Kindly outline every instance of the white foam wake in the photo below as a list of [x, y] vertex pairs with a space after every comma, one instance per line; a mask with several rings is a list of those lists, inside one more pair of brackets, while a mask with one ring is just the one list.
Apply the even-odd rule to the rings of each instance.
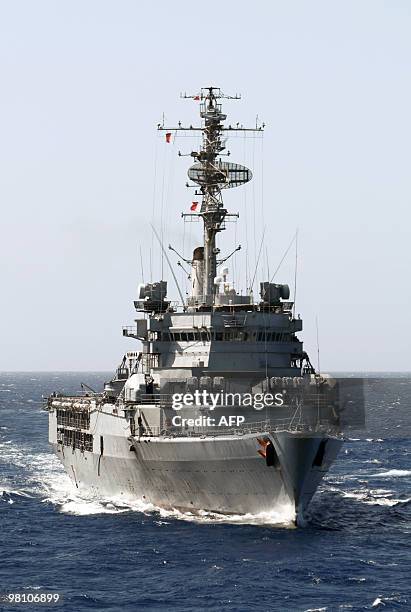
[[92, 496], [85, 491], [76, 489], [70, 480], [69, 486], [59, 491], [56, 490], [44, 500], [58, 505], [61, 512], [82, 516], [96, 514], [112, 514], [128, 512], [134, 512], [146, 515], [157, 515], [161, 519], [170, 519], [181, 520], [198, 523], [217, 523], [258, 525], [290, 527], [294, 527], [294, 521], [295, 515], [294, 506], [290, 504], [278, 505], [274, 511], [255, 514], [249, 514], [227, 515], [203, 510], [183, 512], [177, 509], [165, 509], [143, 501], [123, 495], [119, 496]]
[[273, 511], [254, 514], [227, 515], [203, 510], [183, 512], [177, 509], [165, 509], [132, 497], [124, 495], [118, 496], [100, 496], [92, 495], [83, 490], [77, 490], [66, 474], [53, 483], [53, 489], [44, 500], [56, 504], [61, 512], [82, 516], [96, 514], [112, 514], [128, 512], [134, 512], [146, 515], [157, 515], [162, 519], [170, 519], [181, 520], [198, 523], [217, 523], [258, 525], [290, 527], [294, 527], [295, 510], [291, 503], [284, 503], [276, 507]]
[[93, 496], [85, 491], [76, 489], [71, 481], [64, 483], [62, 479], [55, 483], [60, 486], [43, 501], [48, 501], [58, 505], [60, 512], [83, 516], [94, 514], [111, 514], [129, 512], [135, 512], [147, 515], [157, 515], [161, 519], [169, 519], [182, 520], [197, 523], [258, 525], [290, 527], [294, 527], [295, 510], [291, 503], [283, 502], [272, 511], [253, 514], [247, 514], [229, 515], [203, 510], [184, 512], [174, 508], [168, 509], [162, 508], [126, 495], [105, 497], [101, 496]]
[[370, 505], [388, 506], [390, 507], [409, 502], [411, 498], [399, 499], [393, 497], [394, 493], [393, 491], [385, 489], [357, 489], [346, 491], [338, 489], [334, 487], [330, 487], [330, 490], [337, 492], [345, 498], [354, 499], [362, 503]]
[[173, 518], [197, 523], [230, 524], [264, 526], [278, 526], [290, 528], [294, 527], [295, 512], [294, 507], [291, 503], [282, 503], [270, 512], [264, 512], [253, 514], [246, 514], [228, 515], [202, 510], [195, 512], [183, 512], [174, 509], [172, 510], [156, 509], [163, 518]]
[[392, 470], [388, 470], [388, 471], [370, 475], [370, 477], [401, 477], [410, 476], [411, 474], [411, 470], [395, 469], [390, 469]]

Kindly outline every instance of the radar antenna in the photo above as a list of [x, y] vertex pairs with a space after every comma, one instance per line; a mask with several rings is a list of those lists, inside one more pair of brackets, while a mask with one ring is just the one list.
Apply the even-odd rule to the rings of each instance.
[[229, 96], [222, 93], [220, 88], [212, 87], [201, 88], [200, 93], [192, 95], [182, 94], [182, 98], [200, 101], [200, 115], [203, 121], [201, 127], [183, 127], [179, 121], [178, 127], [165, 127], [163, 123], [158, 125], [158, 130], [170, 132], [190, 132], [201, 131], [203, 137], [201, 149], [190, 154], [196, 161], [188, 170], [188, 176], [190, 180], [198, 185], [200, 190], [198, 194], [202, 197], [201, 209], [198, 213], [183, 214], [183, 217], [201, 217], [204, 224], [204, 251], [203, 304], [211, 307], [214, 303], [216, 288], [214, 282], [217, 272], [217, 257], [220, 251], [216, 246], [216, 234], [225, 229], [225, 218], [230, 217], [239, 217], [238, 213], [230, 213], [224, 208], [222, 194], [223, 189], [241, 186], [251, 180], [252, 174], [249, 169], [239, 164], [225, 162], [220, 159], [225, 149], [225, 141], [222, 137], [223, 132], [263, 132], [264, 124], [258, 125], [254, 128], [246, 128], [241, 125], [224, 127], [226, 116], [222, 111], [221, 98], [240, 100], [240, 95]]

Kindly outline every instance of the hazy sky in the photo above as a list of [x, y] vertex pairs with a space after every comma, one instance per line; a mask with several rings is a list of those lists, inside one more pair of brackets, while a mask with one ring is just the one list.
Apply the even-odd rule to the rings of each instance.
[[[160, 279], [160, 258], [150, 230], [151, 219], [164, 231], [164, 240], [188, 256], [201, 237], [200, 224], [183, 224], [179, 213], [188, 210], [193, 194], [184, 187], [189, 158], [177, 158], [177, 151], [188, 152], [197, 144], [184, 137], [167, 146], [155, 129], [164, 111], [167, 123], [196, 123], [197, 103], [179, 99], [180, 92], [198, 93], [200, 87], [215, 84], [229, 94], [240, 92], [243, 100], [225, 104], [230, 121], [254, 125], [257, 114], [267, 125], [264, 141], [232, 139], [230, 160], [253, 167], [254, 183], [227, 193], [226, 204], [241, 216], [236, 228], [231, 225], [220, 248], [226, 253], [239, 241], [244, 249], [230, 266], [239, 289], [245, 289], [245, 257], [252, 269], [265, 226], [264, 269], [274, 270], [298, 226], [299, 230], [297, 309], [303, 318], [305, 347], [315, 359], [315, 316], [319, 319], [322, 370], [410, 370], [410, 300], [411, 109], [411, 3], [404, 1], [240, 1], [176, 2], [4, 0], [0, 2], [0, 137], [1, 269], [0, 370], [94, 370], [115, 368], [125, 351], [136, 348], [132, 340], [121, 336], [121, 328], [135, 319], [132, 302], [141, 279], [140, 246], [143, 257], [144, 281], [150, 280], [150, 248], [153, 280]], [[291, 252], [275, 280], [293, 284], [294, 256]], [[167, 269], [171, 296], [177, 294]]]

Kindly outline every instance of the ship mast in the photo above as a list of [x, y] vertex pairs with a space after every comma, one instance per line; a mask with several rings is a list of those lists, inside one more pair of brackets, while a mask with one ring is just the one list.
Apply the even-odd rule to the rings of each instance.
[[172, 128], [159, 125], [158, 129], [170, 132], [191, 131], [202, 131], [202, 145], [200, 151], [192, 151], [189, 155], [197, 161], [188, 169], [188, 177], [199, 186], [200, 191], [195, 194], [202, 197], [201, 207], [198, 213], [183, 214], [184, 217], [200, 216], [204, 224], [203, 255], [204, 263], [201, 281], [202, 287], [201, 301], [203, 305], [211, 307], [214, 303], [216, 290], [215, 280], [217, 273], [217, 258], [220, 251], [216, 245], [216, 239], [217, 233], [225, 229], [225, 218], [230, 217], [238, 217], [238, 214], [229, 213], [224, 207], [221, 189], [239, 186], [249, 181], [252, 177], [251, 171], [247, 168], [238, 164], [223, 162], [221, 156], [225, 148], [225, 143], [222, 139], [223, 132], [262, 132], [264, 124], [251, 128], [245, 128], [240, 125], [224, 127], [226, 116], [222, 111], [221, 98], [232, 99], [240, 99], [240, 95], [230, 96], [224, 95], [219, 88], [213, 87], [201, 88], [201, 93], [194, 95], [182, 95], [186, 99], [192, 99], [200, 101], [200, 115], [203, 121], [201, 127], [183, 127], [180, 122], [177, 127]]

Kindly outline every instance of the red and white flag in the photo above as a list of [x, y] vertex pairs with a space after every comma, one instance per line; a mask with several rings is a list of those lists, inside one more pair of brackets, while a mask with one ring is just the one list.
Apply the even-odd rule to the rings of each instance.
[[195, 211], [196, 211], [198, 204], [198, 202], [192, 202], [192, 205], [190, 206], [190, 210], [194, 212]]
[[193, 96], [195, 97], [193, 98], [195, 101], [199, 101], [200, 100], [200, 96], [199, 95], [195, 95], [197, 96]]
[[167, 132], [165, 136], [166, 138], [166, 142], [169, 143], [171, 142], [172, 133], [171, 132]]

